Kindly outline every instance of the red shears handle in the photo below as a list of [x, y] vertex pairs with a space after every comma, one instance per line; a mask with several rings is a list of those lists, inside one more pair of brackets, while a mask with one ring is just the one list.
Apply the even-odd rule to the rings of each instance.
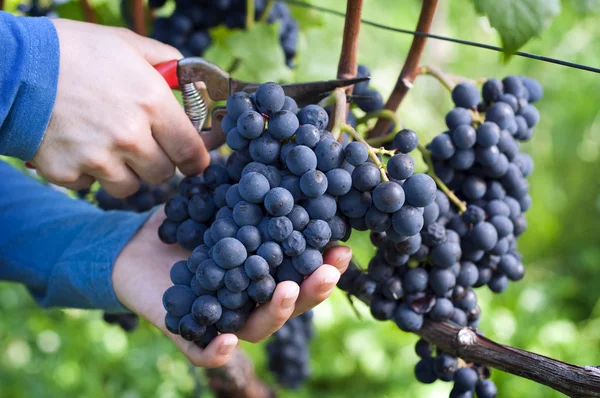
[[179, 89], [179, 83], [177, 71], [178, 67], [178, 60], [171, 60], [155, 65], [154, 67], [164, 78], [167, 83], [171, 89]]

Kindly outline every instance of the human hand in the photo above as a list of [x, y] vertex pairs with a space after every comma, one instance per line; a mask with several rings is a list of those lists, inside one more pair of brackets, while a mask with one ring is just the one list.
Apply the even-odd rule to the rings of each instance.
[[112, 196], [124, 197], [135, 193], [139, 188], [141, 179], [150, 183], [160, 183], [172, 176], [177, 165], [184, 174], [199, 174], [209, 163], [209, 156], [202, 140], [163, 78], [152, 66], [164, 61], [182, 58], [181, 52], [172, 47], [138, 35], [126, 29], [108, 27], [60, 19], [54, 21], [60, 44], [60, 68], [57, 95], [50, 122], [40, 147], [31, 162], [40, 174], [51, 182], [73, 189], [87, 188], [97, 179]]
[[290, 281], [278, 284], [271, 301], [257, 308], [248, 319], [242, 329], [235, 334], [221, 334], [204, 349], [200, 349], [195, 344], [167, 331], [164, 322], [166, 312], [162, 304], [163, 292], [172, 285], [170, 278], [170, 267], [176, 262], [186, 258], [190, 254], [177, 245], [166, 246], [157, 238], [157, 228], [165, 217], [163, 207], [154, 213], [123, 250], [115, 263], [112, 277], [115, 293], [122, 304], [150, 322], [168, 336], [193, 365], [210, 368], [222, 366], [227, 362], [237, 345], [239, 339], [255, 342], [265, 339], [281, 327], [289, 318], [300, 314], [312, 308], [327, 298], [332, 292], [340, 276], [347, 268], [352, 255], [351, 249], [341, 246], [330, 249], [324, 255], [324, 264], [302, 283], [301, 287]]

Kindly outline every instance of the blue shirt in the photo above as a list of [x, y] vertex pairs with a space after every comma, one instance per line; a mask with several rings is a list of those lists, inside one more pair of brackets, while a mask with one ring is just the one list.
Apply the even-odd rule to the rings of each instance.
[[[125, 310], [115, 296], [111, 280], [112, 268], [119, 253], [145, 221], [150, 213], [138, 214], [120, 211], [105, 212], [86, 202], [70, 198], [66, 195], [41, 184], [0, 160], [0, 279], [25, 284], [39, 305], [103, 309], [112, 313]], [[59, 44], [54, 25], [46, 18], [32, 18], [16, 17], [0, 11], [0, 153], [26, 160], [34, 156], [48, 124], [56, 95], [59, 64]]]

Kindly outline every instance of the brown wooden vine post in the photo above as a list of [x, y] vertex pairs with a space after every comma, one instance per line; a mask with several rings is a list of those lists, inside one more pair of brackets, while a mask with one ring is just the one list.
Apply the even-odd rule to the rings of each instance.
[[[418, 74], [421, 56], [428, 38], [421, 36], [415, 36], [413, 40], [406, 60], [393, 91], [385, 105], [385, 109], [395, 112], [411, 87], [415, 79]], [[416, 31], [421, 32], [428, 33], [430, 29], [438, 0], [423, 0], [423, 3]], [[369, 137], [380, 137], [385, 135], [388, 130], [391, 123], [389, 119], [379, 119], [376, 125], [369, 133]]]

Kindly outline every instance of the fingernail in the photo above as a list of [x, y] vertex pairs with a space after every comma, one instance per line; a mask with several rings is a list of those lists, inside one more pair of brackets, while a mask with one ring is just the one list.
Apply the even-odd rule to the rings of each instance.
[[226, 337], [224, 342], [223, 342], [219, 348], [219, 354], [222, 355], [228, 355], [232, 353], [235, 348], [237, 344], [237, 339], [233, 336], [228, 336], [230, 337]]
[[294, 287], [296, 288], [287, 292], [286, 293], [283, 299], [281, 304], [282, 308], [287, 309], [288, 309], [295, 305], [295, 303], [299, 293], [298, 287]]
[[347, 248], [346, 252], [342, 255], [340, 256], [339, 261], [340, 262], [346, 262], [350, 260], [351, 260], [353, 254], [352, 249], [348, 248]]
[[339, 271], [337, 274], [329, 275], [322, 281], [322, 290], [324, 290], [328, 291], [333, 289], [339, 280], [340, 276]]

